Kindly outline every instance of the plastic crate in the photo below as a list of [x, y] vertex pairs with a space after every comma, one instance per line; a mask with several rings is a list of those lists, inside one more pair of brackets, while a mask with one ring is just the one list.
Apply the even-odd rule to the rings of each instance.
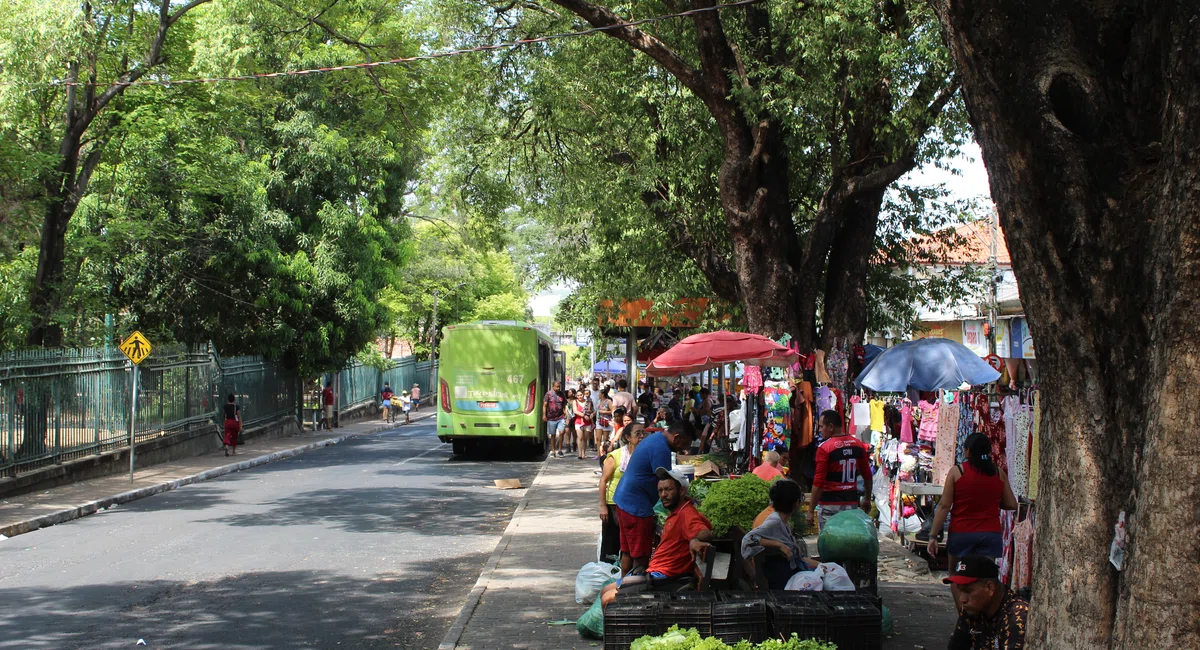
[[771, 591], [768, 600], [768, 606], [773, 634], [786, 639], [795, 634], [802, 640], [811, 639], [828, 640], [828, 622], [830, 615], [830, 610], [826, 602], [818, 592], [784, 591]]
[[619, 592], [617, 598], [604, 609], [604, 649], [609, 650], [628, 650], [629, 646], [637, 639], [647, 635], [659, 635], [666, 631], [666, 627], [661, 627], [658, 620], [663, 595], [650, 592], [627, 594]]
[[830, 610], [828, 622], [828, 640], [838, 646], [838, 650], [879, 650], [882, 646], [882, 620], [881, 611], [872, 601], [870, 597], [852, 592], [821, 592]]
[[682, 629], [695, 628], [704, 637], [712, 636], [713, 612], [713, 606], [717, 601], [715, 594], [711, 592], [684, 592], [671, 594], [660, 602], [658, 612], [658, 622], [660, 627], [665, 630], [676, 624]]
[[844, 561], [838, 563], [844, 568], [855, 586], [858, 593], [868, 593], [873, 595], [878, 593], [878, 562]]
[[773, 637], [766, 597], [744, 592], [722, 592], [718, 601], [713, 606], [713, 635], [728, 644], [733, 645], [742, 640], [759, 643]]

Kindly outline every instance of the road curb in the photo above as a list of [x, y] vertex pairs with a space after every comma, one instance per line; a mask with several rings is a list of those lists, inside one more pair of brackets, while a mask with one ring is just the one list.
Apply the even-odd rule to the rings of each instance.
[[519, 521], [528, 503], [530, 496], [541, 481], [550, 461], [549, 453], [540, 468], [537, 475], [519, 502], [504, 532], [496, 545], [485, 566], [451, 627], [436, 650], [455, 650], [467, 626], [488, 586], [502, 556], [506, 552], [519, 525]]
[[127, 503], [194, 483], [201, 482], [235, 472], [266, 464], [345, 441], [357, 437], [371, 435], [402, 426], [397, 424], [388, 425], [380, 423], [378, 427], [267, 454], [243, 461], [210, 469], [191, 475], [132, 490], [33, 518], [0, 527], [0, 535], [10, 538], [50, 526], [78, 519], [115, 505]]

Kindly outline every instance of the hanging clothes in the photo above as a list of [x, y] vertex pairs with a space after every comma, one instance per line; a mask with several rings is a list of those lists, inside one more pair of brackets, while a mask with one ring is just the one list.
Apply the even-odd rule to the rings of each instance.
[[940, 408], [934, 461], [933, 476], [934, 483], [938, 485], [944, 485], [947, 475], [956, 462], [956, 447], [959, 428], [960, 408], [953, 402], [947, 403], [943, 401]]
[[881, 433], [885, 431], [885, 403], [881, 400], [872, 400], [870, 403], [870, 430], [873, 432], [879, 432]]
[[848, 381], [849, 371], [849, 353], [845, 345], [840, 345], [835, 341], [834, 345], [832, 346], [826, 361], [826, 368], [828, 372], [831, 383], [838, 388], [846, 385]]
[[1003, 472], [1008, 473], [1008, 465], [1005, 451], [1006, 447], [1006, 434], [1004, 420], [1003, 402], [997, 402], [997, 407], [990, 407], [989, 396], [982, 394], [977, 396], [976, 403], [976, 412], [980, 420], [980, 428], [987, 436], [992, 444], [992, 459], [995, 465]]
[[822, 386], [817, 390], [816, 403], [817, 410], [816, 415], [818, 417], [826, 411], [835, 409], [835, 399], [834, 392], [828, 386]]
[[763, 380], [760, 367], [747, 365], [743, 369], [743, 384], [746, 395], [757, 394], [763, 385]]
[[937, 437], [938, 417], [939, 404], [933, 403], [923, 400], [917, 402], [917, 408], [921, 411], [921, 415], [918, 436], [919, 439], [929, 441], [935, 441]]
[[814, 438], [813, 393], [812, 384], [808, 382], [798, 382], [797, 388], [794, 399], [792, 417], [793, 433], [792, 438], [794, 447], [805, 447], [812, 443]]
[[900, 441], [909, 443], [914, 442], [913, 427], [912, 403], [909, 399], [904, 399], [900, 408], [901, 416]]
[[1014, 590], [1032, 586], [1032, 552], [1034, 536], [1034, 529], [1031, 516], [1027, 516], [1025, 520], [1014, 527], [1012, 537], [1013, 560], [1012, 567], [1012, 580], [1009, 587]]
[[1027, 405], [1021, 404], [1019, 400], [1015, 400], [1013, 436], [1010, 440], [1007, 453], [1010, 469], [1010, 482], [1015, 495], [1019, 497], [1027, 497], [1028, 475], [1028, 461], [1030, 434], [1030, 410]]
[[825, 352], [818, 349], [815, 353], [814, 371], [817, 383], [822, 384], [832, 384], [828, 371]]
[[1006, 584], [1011, 584], [1011, 574], [1013, 547], [1014, 511], [1002, 511], [1000, 516], [1002, 525], [1003, 553], [1002, 557], [998, 561], [999, 574], [1002, 581]]
[[972, 401], [969, 394], [964, 394], [959, 401], [958, 407], [959, 411], [959, 424], [956, 442], [956, 462], [959, 464], [966, 462], [965, 441], [973, 432], [975, 428], [975, 416]]
[[1041, 417], [1040, 391], [1033, 391], [1033, 407], [1031, 427], [1032, 435], [1030, 458], [1028, 472], [1028, 495], [1031, 500], [1036, 500], [1038, 495], [1038, 470], [1040, 458], [1040, 442], [1039, 438]]

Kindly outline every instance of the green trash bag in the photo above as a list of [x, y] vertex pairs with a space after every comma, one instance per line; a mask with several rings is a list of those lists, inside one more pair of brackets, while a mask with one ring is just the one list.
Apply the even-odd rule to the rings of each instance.
[[868, 516], [860, 509], [856, 508], [835, 515], [828, 520], [818, 539], [818, 549], [822, 562], [858, 561], [865, 562], [876, 562], [879, 554], [879, 544], [876, 530]]
[[881, 630], [883, 635], [892, 635], [894, 632], [894, 621], [891, 613], [888, 607], [884, 606], [881, 606], [882, 621]]
[[[598, 594], [596, 599], [588, 610], [577, 620], [576, 625], [577, 630], [580, 635], [586, 638], [603, 639], [604, 635], [604, 614], [601, 599]], [[604, 586], [614, 581], [609, 579]]]

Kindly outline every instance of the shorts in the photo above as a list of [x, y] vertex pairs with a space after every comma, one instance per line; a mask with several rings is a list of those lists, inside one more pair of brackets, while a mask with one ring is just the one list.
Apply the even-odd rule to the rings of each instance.
[[1003, 543], [1002, 532], [963, 532], [955, 533], [951, 532], [947, 538], [946, 544], [947, 554], [960, 558], [969, 555], [978, 555], [995, 559], [1003, 556]]
[[385, 408], [391, 408], [392, 405], [390, 400], [384, 400], [382, 403], [382, 407]]
[[402, 410], [405, 414], [410, 412], [412, 407], [410, 402], [402, 405]]
[[618, 507], [617, 511], [618, 523], [620, 530], [620, 545], [621, 551], [635, 558], [646, 558], [651, 555], [653, 548], [653, 542], [657, 520], [654, 516], [646, 517], [639, 517], [630, 514]]
[[817, 511], [818, 517], [819, 529], [823, 530], [828, 519], [837, 514], [846, 511], [860, 508], [858, 504], [850, 504], [840, 505], [834, 504], [832, 505], [819, 505]]
[[565, 432], [565, 420], [561, 419], [555, 420], [547, 420], [546, 427], [547, 436], [552, 438], [560, 432]]
[[325, 405], [324, 408], [324, 416], [327, 418], [332, 419], [333, 415], [333, 405]]

